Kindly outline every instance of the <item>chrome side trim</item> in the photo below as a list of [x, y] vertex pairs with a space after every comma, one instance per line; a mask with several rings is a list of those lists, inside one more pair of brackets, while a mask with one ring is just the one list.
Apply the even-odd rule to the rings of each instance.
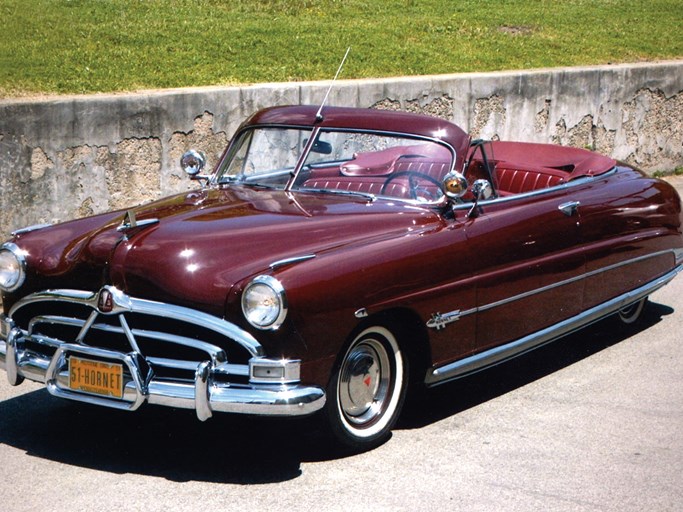
[[461, 310], [456, 310], [451, 312], [443, 314], [439, 313], [435, 313], [426, 324], [429, 328], [433, 328], [437, 330], [443, 329], [449, 324], [458, 321], [462, 315]]
[[[567, 190], [579, 185], [588, 183], [592, 181], [610, 176], [618, 172], [618, 167], [615, 167], [601, 174], [593, 176], [582, 176], [561, 184], [550, 187], [523, 193], [501, 196], [479, 202], [480, 207], [486, 206], [495, 202], [497, 204], [532, 197], [562, 190]], [[465, 204], [458, 204], [453, 206], [454, 210], [470, 209], [471, 204], [467, 203]]]
[[641, 287], [610, 300], [573, 317], [530, 335], [514, 341], [439, 367], [428, 371], [424, 382], [429, 386], [434, 386], [451, 380], [469, 375], [513, 358], [573, 332], [618, 311], [626, 306], [644, 298], [671, 281], [679, 273], [683, 270], [683, 264], [673, 270]]
[[482, 312], [520, 300], [569, 284], [606, 272], [625, 266], [673, 252], [675, 254], [677, 250], [671, 249], [656, 252], [614, 264], [598, 269], [561, 281], [535, 289], [491, 303], [461, 311], [462, 310], [455, 310], [444, 314], [438, 313], [433, 314], [431, 318], [425, 323], [429, 328], [442, 329], [448, 324], [457, 321], [461, 318], [472, 314]]

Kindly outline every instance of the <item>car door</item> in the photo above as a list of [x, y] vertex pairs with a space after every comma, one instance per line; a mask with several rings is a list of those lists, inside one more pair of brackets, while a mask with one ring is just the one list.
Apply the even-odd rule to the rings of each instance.
[[664, 235], [670, 232], [668, 226], [675, 226], [677, 213], [668, 208], [670, 203], [666, 195], [668, 189], [656, 180], [644, 178], [633, 170], [623, 167], [618, 170], [593, 179], [581, 186], [580, 204], [578, 211], [581, 221], [581, 236], [586, 256], [586, 272], [584, 302], [585, 309], [596, 306], [644, 284], [671, 270], [673, 257], [668, 249], [669, 243]]
[[557, 187], [538, 193], [507, 197], [483, 203], [479, 209], [479, 214], [468, 222], [465, 227], [470, 253], [477, 259], [476, 294], [476, 351], [517, 339], [561, 321], [580, 312], [583, 306], [583, 283], [581, 277], [585, 271], [585, 258], [580, 243], [579, 219], [572, 187]]

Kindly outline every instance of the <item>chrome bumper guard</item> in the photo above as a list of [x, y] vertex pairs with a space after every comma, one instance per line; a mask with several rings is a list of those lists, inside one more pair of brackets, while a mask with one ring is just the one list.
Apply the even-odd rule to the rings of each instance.
[[[319, 387], [301, 385], [299, 381], [299, 361], [268, 359], [263, 354], [262, 347], [249, 334], [232, 324], [194, 310], [129, 297], [112, 287], [105, 287], [98, 293], [64, 290], [41, 292], [28, 296], [14, 306], [7, 317], [0, 313], [0, 368], [4, 368], [10, 385], [18, 385], [26, 379], [44, 383], [52, 395], [78, 401], [125, 410], [135, 410], [145, 403], [195, 410], [198, 418], [203, 421], [211, 417], [213, 412], [223, 412], [258, 415], [290, 416], [311, 414], [325, 405], [325, 391]], [[201, 323], [246, 348], [252, 355], [248, 365], [229, 364], [222, 348], [207, 343], [169, 334], [163, 338], [166, 342], [199, 348], [207, 353], [207, 359], [199, 362], [179, 361], [142, 356], [134, 339], [141, 333], [129, 327], [121, 316], [121, 329], [95, 323], [98, 315], [124, 315], [127, 311]], [[70, 389], [68, 360], [72, 356], [120, 364], [123, 375], [122, 398], [112, 398]], [[27, 330], [18, 328], [12, 319], [13, 313], [29, 303], [60, 301], [82, 304], [92, 307], [94, 313], [87, 320], [61, 317], [36, 317]], [[82, 339], [90, 328], [124, 333], [129, 340], [132, 350], [124, 353], [83, 344]], [[32, 331], [41, 322], [81, 327], [81, 334], [72, 343], [48, 338]], [[194, 380], [155, 378], [154, 369], [158, 367], [194, 370]], [[26, 347], [28, 340], [53, 347], [56, 351], [50, 358]], [[233, 383], [215, 379], [227, 375], [237, 375], [243, 378], [249, 377], [248, 383]]]

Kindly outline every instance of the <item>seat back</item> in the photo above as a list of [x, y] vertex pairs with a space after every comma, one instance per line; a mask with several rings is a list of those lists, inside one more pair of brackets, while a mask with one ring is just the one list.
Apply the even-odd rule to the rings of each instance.
[[540, 167], [536, 168], [513, 165], [505, 162], [500, 162], [495, 165], [494, 176], [498, 190], [505, 193], [505, 192], [514, 194], [534, 191], [562, 184], [566, 181], [568, 173], [560, 170]]

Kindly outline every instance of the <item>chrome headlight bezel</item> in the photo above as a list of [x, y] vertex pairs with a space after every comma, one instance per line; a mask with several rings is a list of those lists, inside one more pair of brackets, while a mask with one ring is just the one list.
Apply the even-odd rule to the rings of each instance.
[[268, 275], [260, 275], [251, 280], [242, 293], [241, 303], [243, 315], [250, 325], [261, 330], [276, 330], [284, 323], [288, 310], [287, 300], [284, 288], [278, 279]]
[[11, 292], [15, 291], [23, 285], [26, 277], [26, 264], [25, 253], [15, 243], [4, 243], [0, 248], [0, 276], [7, 272], [12, 277], [8, 279], [0, 277], [0, 290], [7, 292]]

